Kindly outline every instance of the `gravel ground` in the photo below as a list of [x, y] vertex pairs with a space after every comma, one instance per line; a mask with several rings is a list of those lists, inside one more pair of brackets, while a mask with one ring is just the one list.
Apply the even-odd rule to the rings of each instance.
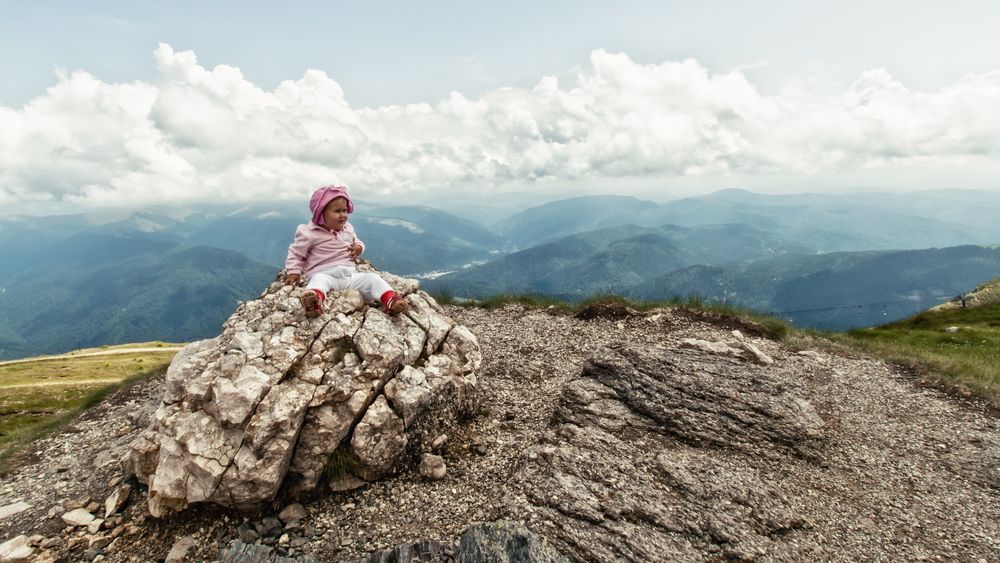
[[790, 345], [756, 338], [754, 328], [724, 319], [670, 309], [619, 318], [613, 309], [586, 321], [550, 310], [528, 310], [512, 305], [499, 310], [448, 307], [448, 314], [477, 334], [485, 358], [479, 375], [480, 413], [450, 433], [444, 454], [448, 475], [441, 481], [425, 481], [415, 468], [349, 493], [326, 492], [299, 500], [309, 516], [288, 528], [284, 544], [260, 529], [265, 517], [276, 515], [282, 503], [251, 514], [200, 506], [162, 521], [147, 516], [144, 490], [138, 486], [120, 517], [111, 517], [97, 533], [67, 526], [60, 518], [68, 508], [101, 502], [124, 478], [114, 460], [147, 422], [150, 409], [162, 395], [162, 377], [131, 386], [90, 410], [63, 432], [40, 441], [17, 457], [0, 485], [0, 507], [22, 501], [32, 507], [0, 520], [0, 539], [34, 534], [35, 554], [51, 560], [93, 560], [122, 561], [163, 559], [178, 538], [191, 534], [196, 541], [191, 557], [214, 560], [218, 548], [239, 537], [253, 541], [255, 533], [280, 547], [280, 553], [325, 561], [361, 559], [374, 551], [427, 538], [453, 542], [470, 523], [509, 518], [524, 521], [544, 535], [546, 527], [525, 499], [524, 484], [516, 479], [525, 451], [549, 430], [565, 383], [579, 375], [588, 358], [602, 345], [619, 341], [676, 349], [682, 339], [732, 340], [731, 329], [739, 328], [776, 362], [766, 369], [801, 386], [827, 427], [822, 466], [795, 463], [773, 468], [763, 459], [759, 470], [786, 477], [798, 489], [790, 502], [809, 519], [810, 526], [780, 539], [798, 545], [781, 552], [829, 560], [934, 558], [995, 561], [1000, 550], [1000, 424], [983, 406], [918, 385], [903, 371], [873, 359], [825, 352], [802, 356]]

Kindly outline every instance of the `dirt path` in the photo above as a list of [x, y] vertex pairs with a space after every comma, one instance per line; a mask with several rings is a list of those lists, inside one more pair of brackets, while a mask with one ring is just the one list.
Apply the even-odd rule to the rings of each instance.
[[22, 363], [41, 361], [67, 359], [112, 355], [139, 353], [162, 352], [174, 352], [179, 351], [182, 347], [144, 347], [142, 348], [135, 348], [119, 349], [79, 354], [70, 353], [58, 355], [42, 356], [4, 361], [0, 362], [0, 366]]
[[0, 389], [11, 389], [56, 386], [72, 386], [103, 385], [121, 382], [122, 378], [99, 378], [97, 379], [81, 379], [66, 381], [42, 381], [30, 383], [4, 385], [0, 385]]

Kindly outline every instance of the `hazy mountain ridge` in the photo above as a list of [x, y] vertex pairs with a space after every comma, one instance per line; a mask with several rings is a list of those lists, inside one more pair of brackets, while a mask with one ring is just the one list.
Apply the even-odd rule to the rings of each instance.
[[[396, 207], [354, 212], [350, 218], [359, 238], [366, 243], [365, 257], [383, 268], [402, 274], [412, 274], [432, 270], [458, 267], [473, 261], [485, 259], [505, 246], [503, 239], [486, 229], [468, 221], [440, 211], [423, 208]], [[215, 218], [187, 237], [188, 242], [215, 246], [241, 252], [258, 260], [278, 266], [283, 265], [297, 225], [310, 221], [309, 216], [299, 211], [292, 213], [277, 211], [267, 213], [256, 209], [251, 212], [243, 212]]]
[[656, 227], [626, 225], [571, 235], [499, 258], [489, 263], [464, 269], [424, 283], [431, 289], [462, 296], [483, 297], [500, 293], [540, 293], [578, 299], [600, 292], [620, 292], [635, 283], [695, 264], [729, 264], [789, 253], [810, 253], [812, 249], [768, 232], [746, 225], [714, 225], [694, 227], [667, 225]]
[[537, 293], [576, 301], [600, 293], [614, 293], [645, 300], [696, 297], [778, 314], [795, 324], [837, 330], [883, 323], [921, 311], [1000, 274], [1000, 249], [973, 245], [918, 250], [817, 253], [817, 240], [801, 240], [799, 245], [788, 244], [787, 237], [739, 225], [686, 228], [671, 225], [652, 230], [630, 225], [576, 234], [423, 283], [432, 290], [462, 297], [484, 298], [505, 293]]
[[[47, 217], [0, 217], [0, 359], [62, 351], [81, 346], [156, 339], [184, 341], [203, 337], [216, 330], [238, 301], [255, 296], [283, 264], [297, 225], [310, 219], [300, 205], [278, 203], [232, 206], [158, 208], [127, 214], [119, 212]], [[432, 208], [375, 208], [373, 216], [355, 212], [351, 219], [368, 248], [365, 257], [384, 269], [404, 274], [458, 266], [486, 258], [504, 246], [503, 239], [484, 228]]]
[[191, 247], [138, 236], [83, 234], [51, 245], [36, 261], [15, 274], [7, 274], [0, 281], [0, 359], [55, 352], [88, 346], [157, 339], [184, 341], [216, 334], [220, 325], [240, 301], [255, 297], [275, 273], [275, 269], [234, 252], [210, 247]]
[[948, 248], [919, 250], [839, 253], [817, 256], [784, 257], [728, 268], [693, 267], [669, 273], [624, 291], [633, 298], [652, 299], [692, 296], [728, 303], [766, 312], [783, 313], [781, 317], [798, 325], [838, 330], [887, 322], [924, 310], [1000, 274], [1000, 249], [980, 246], [962, 246]]
[[523, 211], [494, 226], [521, 248], [572, 234], [620, 225], [631, 224], [648, 227], [669, 224], [684, 226], [742, 223], [824, 242], [823, 251], [909, 249], [991, 243], [1000, 240], [1000, 225], [992, 218], [1000, 215], [1000, 196], [990, 192], [960, 191], [945, 197], [941, 192], [921, 192], [906, 194], [863, 193], [839, 195], [803, 194], [786, 196], [758, 194], [736, 189], [717, 192], [706, 196], [685, 198], [661, 204], [629, 197], [609, 196], [590, 196], [557, 201]]
[[505, 236], [519, 248], [528, 248], [566, 236], [582, 232], [618, 226], [631, 225], [652, 226], [644, 220], [643, 215], [659, 205], [653, 202], [626, 196], [585, 196], [554, 201], [527, 209], [494, 224], [492, 228]]

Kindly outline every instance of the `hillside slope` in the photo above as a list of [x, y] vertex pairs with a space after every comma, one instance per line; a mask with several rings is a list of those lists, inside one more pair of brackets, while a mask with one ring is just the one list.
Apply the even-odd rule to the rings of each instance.
[[952, 309], [971, 308], [1000, 303], [1000, 277], [981, 284], [971, 291], [959, 295], [955, 298], [931, 309], [933, 311], [944, 312]]
[[[252, 514], [202, 507], [162, 521], [147, 518], [145, 492], [134, 491], [122, 517], [109, 519], [110, 530], [79, 536], [48, 509], [67, 499], [103, 501], [122, 475], [114, 461], [148, 421], [163, 392], [162, 380], [152, 380], [123, 391], [84, 415], [65, 433], [40, 441], [20, 458], [20, 466], [4, 480], [0, 505], [21, 499], [31, 506], [0, 521], [2, 537], [40, 533], [50, 554], [73, 560], [83, 559], [92, 539], [109, 561], [162, 559], [176, 540], [191, 534], [194, 558], [213, 559], [239, 538], [270, 554], [330, 560], [359, 559], [399, 544], [452, 545], [469, 524], [504, 518], [521, 521], [561, 552], [581, 561], [686, 559], [845, 560], [989, 560], [995, 557], [1000, 531], [1000, 423], [981, 406], [917, 386], [906, 372], [871, 358], [809, 350], [758, 337], [754, 326], [683, 310], [660, 310], [587, 320], [514, 306], [501, 309], [447, 308], [448, 314], [478, 335], [484, 359], [479, 375], [481, 413], [449, 434], [442, 450], [448, 473], [442, 481], [424, 481], [415, 468], [358, 490], [304, 499], [306, 517], [284, 530], [270, 519], [290, 498]], [[774, 363], [753, 364], [745, 354], [715, 353], [692, 348], [685, 339], [733, 343], [736, 327]]]
[[962, 393], [985, 397], [1000, 409], [1000, 307], [1000, 301], [997, 297], [998, 282], [994, 280], [980, 286], [966, 298], [966, 308], [953, 301], [898, 321], [866, 329], [853, 330], [836, 338], [901, 363], [916, 365], [929, 381], [943, 383], [946, 388], [953, 388]]
[[69, 354], [0, 362], [0, 466], [13, 449], [61, 420], [72, 416], [109, 389], [123, 380], [166, 369], [179, 347], [161, 342], [152, 342], [135, 345], [78, 351]]
[[152, 340], [184, 341], [208, 337], [217, 333], [221, 324], [239, 301], [256, 297], [260, 288], [274, 277], [277, 270], [235, 252], [207, 247], [191, 247], [141, 236], [81, 234], [40, 248], [32, 260], [22, 262], [20, 269], [0, 277], [0, 360], [63, 351], [90, 346]]

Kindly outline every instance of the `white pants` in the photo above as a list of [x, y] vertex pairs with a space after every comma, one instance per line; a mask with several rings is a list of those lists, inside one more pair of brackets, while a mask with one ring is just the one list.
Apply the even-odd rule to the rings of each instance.
[[306, 285], [307, 289], [319, 289], [325, 294], [331, 290], [357, 289], [366, 300], [377, 301], [386, 291], [390, 291], [391, 287], [375, 272], [357, 272], [353, 266], [339, 265], [315, 273], [311, 275]]

